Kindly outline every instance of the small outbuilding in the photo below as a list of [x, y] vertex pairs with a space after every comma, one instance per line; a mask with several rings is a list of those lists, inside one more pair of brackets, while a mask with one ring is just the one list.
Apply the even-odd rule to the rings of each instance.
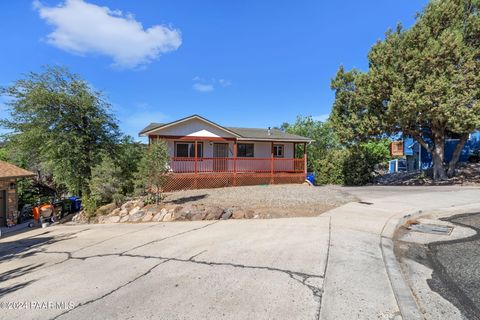
[[11, 164], [0, 160], [0, 227], [10, 226], [15, 225], [18, 217], [18, 206], [17, 183], [17, 178], [33, 177], [35, 174]]

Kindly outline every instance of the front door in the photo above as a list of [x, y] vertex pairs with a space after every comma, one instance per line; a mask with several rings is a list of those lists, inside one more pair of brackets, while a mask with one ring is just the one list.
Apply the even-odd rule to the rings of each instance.
[[2, 227], [6, 226], [6, 209], [7, 201], [6, 196], [7, 194], [5, 190], [0, 190], [0, 227]]
[[214, 143], [213, 150], [213, 157], [215, 158], [213, 161], [213, 170], [216, 172], [224, 172], [228, 171], [228, 155], [229, 147], [228, 143]]

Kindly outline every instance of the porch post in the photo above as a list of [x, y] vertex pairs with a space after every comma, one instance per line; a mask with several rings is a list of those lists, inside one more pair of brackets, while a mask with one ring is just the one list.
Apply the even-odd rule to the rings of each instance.
[[307, 174], [307, 153], [306, 149], [307, 143], [304, 143], [304, 170], [305, 178]]
[[236, 175], [237, 171], [237, 142], [235, 139], [233, 149], [234, 164], [233, 173], [234, 171], [234, 176], [233, 185], [236, 186], [237, 184], [237, 179]]
[[194, 147], [195, 156], [194, 159], [194, 167], [195, 173], [194, 188], [197, 189], [198, 187], [198, 183], [197, 166], [197, 158], [198, 144], [197, 140], [195, 140]]
[[194, 164], [195, 169], [195, 173], [197, 173], [197, 155], [198, 147], [197, 140], [195, 140], [194, 149], [195, 155], [194, 153], [195, 166]]
[[271, 179], [270, 183], [273, 184], [274, 182], [274, 144], [272, 140], [271, 145]]
[[297, 166], [298, 167], [296, 159], [297, 157], [296, 149], [297, 143], [294, 142], [293, 145], [293, 171], [296, 173], [298, 170]]

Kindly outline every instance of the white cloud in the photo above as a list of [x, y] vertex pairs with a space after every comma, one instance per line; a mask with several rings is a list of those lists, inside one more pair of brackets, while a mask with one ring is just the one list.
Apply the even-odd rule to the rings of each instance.
[[318, 121], [324, 122], [327, 121], [330, 115], [331, 114], [321, 114], [323, 115], [312, 116], [313, 120]]
[[133, 68], [149, 63], [158, 58], [161, 54], [178, 49], [182, 42], [180, 31], [169, 26], [155, 25], [146, 29], [129, 13], [125, 14], [118, 10], [112, 10], [107, 7], [99, 6], [80, 0], [67, 0], [63, 3], [55, 7], [48, 7], [41, 4], [39, 0], [34, 0], [34, 7], [38, 10], [40, 17], [55, 28], [46, 38], [49, 43], [61, 49], [78, 54], [96, 53], [112, 57], [115, 66], [126, 68]]
[[221, 79], [218, 81], [221, 86], [226, 87], [227, 87], [232, 85], [231, 81], [225, 79]]
[[210, 92], [214, 90], [214, 86], [212, 84], [198, 83], [194, 83], [193, 86], [194, 90], [201, 92]]
[[210, 92], [215, 90], [215, 87], [221, 86], [222, 87], [227, 87], [232, 85], [231, 81], [224, 79], [218, 79], [220, 80], [213, 79], [207, 80], [198, 76], [196, 76], [192, 79], [194, 82], [193, 87], [196, 91], [203, 92]]

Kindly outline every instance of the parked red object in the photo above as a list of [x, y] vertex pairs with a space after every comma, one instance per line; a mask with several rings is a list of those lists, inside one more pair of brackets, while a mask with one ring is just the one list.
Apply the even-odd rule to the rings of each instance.
[[47, 203], [45, 204], [41, 204], [33, 208], [33, 216], [35, 221], [40, 223], [44, 220], [55, 218], [56, 214], [56, 212], [55, 207], [51, 204]]

